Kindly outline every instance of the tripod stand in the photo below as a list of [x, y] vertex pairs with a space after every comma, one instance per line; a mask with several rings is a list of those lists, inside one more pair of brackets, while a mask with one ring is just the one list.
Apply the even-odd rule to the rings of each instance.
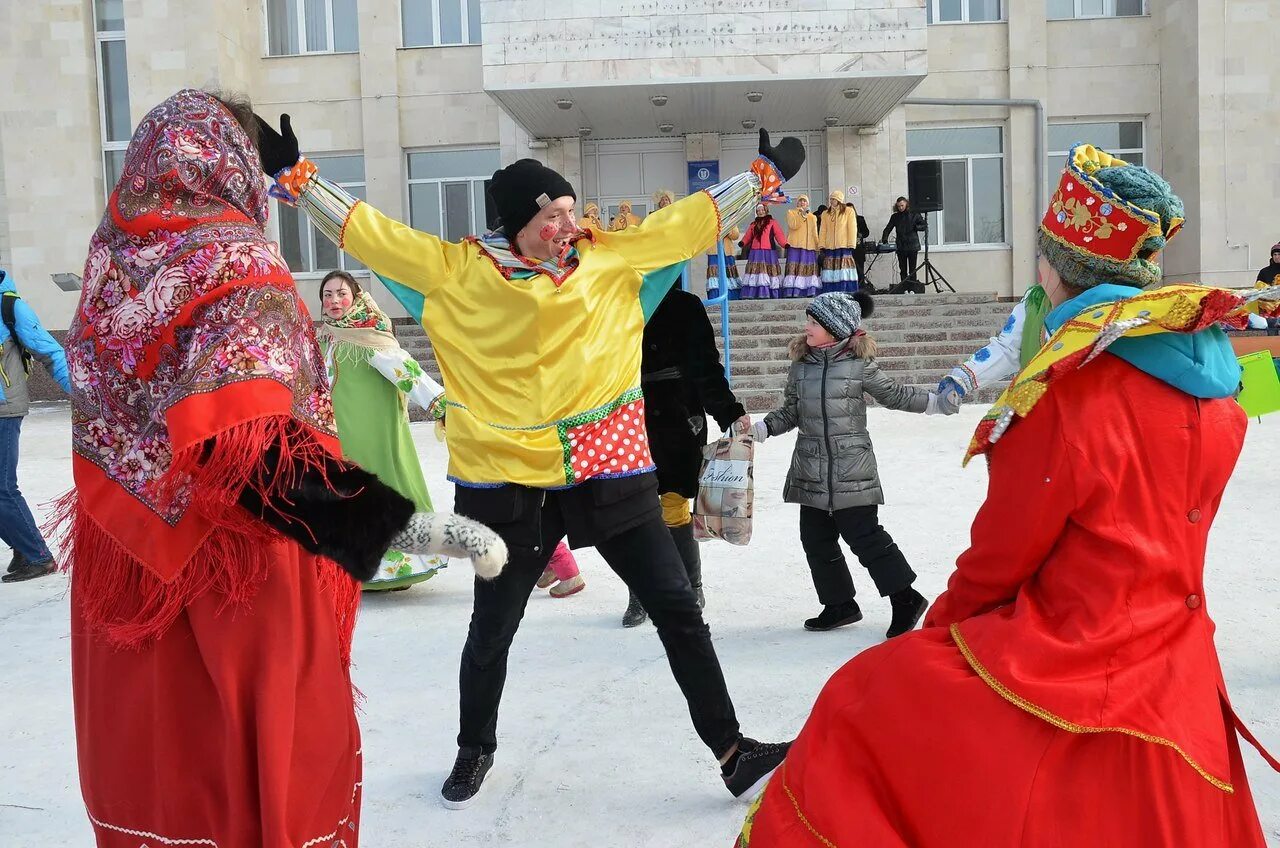
[[923, 217], [925, 223], [924, 234], [924, 260], [921, 268], [924, 273], [923, 287], [933, 285], [935, 293], [941, 293], [943, 285], [954, 294], [955, 290], [944, 276], [932, 263], [929, 258], [929, 226], [927, 213]]
[[929, 216], [924, 214], [924, 265], [919, 267], [924, 273], [924, 287], [933, 286], [933, 292], [941, 295], [943, 286], [947, 287], [948, 291], [955, 292], [951, 285], [938, 269], [929, 260]]

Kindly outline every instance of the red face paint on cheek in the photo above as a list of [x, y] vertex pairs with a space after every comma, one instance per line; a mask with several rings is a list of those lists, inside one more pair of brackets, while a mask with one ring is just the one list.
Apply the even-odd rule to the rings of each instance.
[[560, 228], [557, 224], [548, 223], [541, 228], [539, 232], [540, 238], [545, 241], [551, 241], [558, 233]]

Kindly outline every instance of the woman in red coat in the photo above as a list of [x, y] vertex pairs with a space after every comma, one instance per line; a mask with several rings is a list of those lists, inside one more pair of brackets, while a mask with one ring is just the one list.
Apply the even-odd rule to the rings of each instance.
[[769, 213], [765, 204], [761, 203], [756, 206], [756, 216], [740, 243], [747, 251], [747, 263], [740, 287], [741, 297], [745, 299], [762, 299], [777, 298], [781, 296], [782, 269], [778, 252], [787, 246], [786, 238], [778, 222]]
[[738, 844], [751, 848], [861, 846], [916, 848], [1118, 846], [1264, 846], [1236, 734], [1253, 741], [1231, 709], [1215, 649], [1202, 581], [1208, 531], [1241, 448], [1247, 420], [1233, 398], [1240, 371], [1217, 321], [1238, 321], [1244, 310], [1277, 311], [1280, 288], [1249, 296], [1190, 285], [1143, 292], [1161, 273], [1151, 260], [1182, 223], [1182, 204], [1160, 177], [1087, 146], [1077, 148], [1042, 226], [1040, 274], [1055, 309], [1045, 321], [1053, 335], [980, 425], [970, 454], [989, 453], [990, 488], [972, 528], [972, 542], [920, 631], [865, 651], [831, 677], [785, 761], [750, 815]]

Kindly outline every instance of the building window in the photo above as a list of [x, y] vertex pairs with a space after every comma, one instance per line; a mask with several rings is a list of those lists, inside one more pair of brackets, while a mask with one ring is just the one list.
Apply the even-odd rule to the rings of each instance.
[[123, 10], [123, 0], [94, 0], [100, 124], [103, 147], [103, 174], [106, 193], [110, 195], [122, 172], [126, 150], [132, 134], [129, 98]]
[[492, 175], [500, 166], [500, 152], [498, 147], [412, 152], [408, 153], [408, 190], [411, 227], [457, 242], [470, 235], [481, 235], [497, 225], [496, 216], [488, 201], [487, 187]]
[[1128, 121], [1051, 123], [1048, 130], [1048, 142], [1049, 148], [1047, 172], [1050, 192], [1057, 186], [1060, 174], [1066, 163], [1066, 158], [1071, 147], [1079, 143], [1091, 144], [1133, 165], [1144, 165], [1144, 126], [1141, 120]]
[[401, 0], [403, 47], [413, 47], [481, 44], [481, 0]]
[[926, 0], [927, 18], [929, 23], [956, 23], [997, 21], [1001, 20], [1000, 0]]
[[935, 160], [941, 162], [943, 211], [928, 213], [929, 239], [930, 245], [985, 245], [1005, 243], [1005, 213], [1003, 167], [1004, 159], [1001, 127], [959, 127], [907, 129], [907, 161]]
[[[277, 202], [276, 211], [279, 228], [279, 242], [282, 254], [289, 267], [295, 274], [324, 273], [336, 269], [351, 271], [363, 270], [365, 266], [343, 252], [331, 241], [318, 231], [298, 209]], [[357, 198], [364, 199], [366, 193], [364, 159], [362, 155], [316, 155], [307, 157], [315, 162], [321, 175], [336, 183]]]
[[1047, 0], [1047, 17], [1051, 20], [1106, 17], [1139, 16], [1146, 14], [1146, 0]]
[[357, 52], [359, 47], [357, 0], [265, 0], [268, 52], [272, 56], [294, 55], [312, 53]]

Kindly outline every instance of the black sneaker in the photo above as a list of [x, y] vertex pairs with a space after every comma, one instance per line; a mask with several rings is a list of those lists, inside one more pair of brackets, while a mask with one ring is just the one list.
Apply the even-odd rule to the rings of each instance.
[[726, 786], [735, 797], [752, 799], [762, 791], [768, 779], [785, 758], [791, 742], [781, 743], [761, 743], [743, 736], [738, 743], [738, 750], [727, 764], [722, 767], [722, 778]]
[[7, 573], [11, 573], [16, 571], [26, 563], [26, 559], [17, 549], [13, 550], [13, 555], [7, 569]]
[[623, 627], [628, 628], [636, 627], [644, 623], [649, 616], [633, 593], [630, 597], [628, 606], [622, 619], [622, 623]]
[[442, 805], [449, 809], [463, 809], [470, 805], [479, 791], [494, 762], [494, 756], [491, 752], [487, 754], [477, 747], [468, 747], [460, 749], [451, 772], [441, 788]]
[[886, 638], [893, 638], [911, 631], [916, 625], [930, 604], [919, 592], [910, 587], [890, 596], [893, 613], [891, 623], [886, 633]]
[[7, 583], [14, 583], [34, 579], [52, 574], [58, 569], [55, 560], [51, 558], [38, 562], [25, 562], [2, 576], [0, 582]]
[[842, 604], [825, 606], [822, 612], [816, 617], [806, 620], [804, 624], [805, 629], [811, 631], [827, 631], [852, 624], [861, 620], [863, 616], [856, 601], [851, 600]]

